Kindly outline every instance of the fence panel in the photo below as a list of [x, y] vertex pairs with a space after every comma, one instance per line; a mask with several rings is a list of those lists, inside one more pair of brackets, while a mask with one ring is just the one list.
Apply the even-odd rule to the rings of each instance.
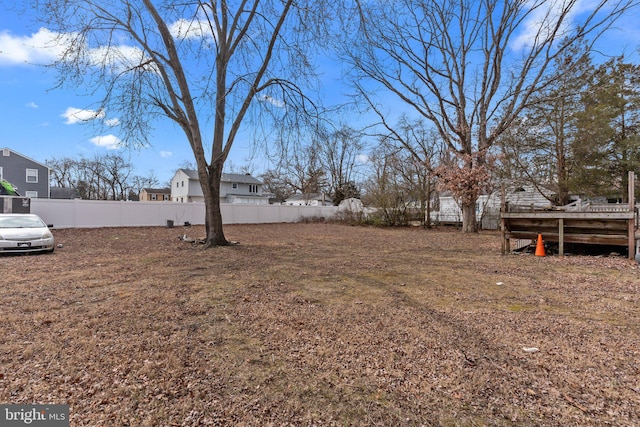
[[[131, 226], [164, 226], [171, 220], [176, 226], [188, 222], [195, 225], [204, 225], [205, 208], [203, 203], [145, 202], [78, 200], [66, 200], [33, 198], [31, 202], [31, 212], [41, 216], [47, 224], [51, 224], [56, 228], [85, 228]], [[297, 222], [305, 218], [321, 217], [329, 218], [335, 215], [339, 208], [331, 206], [325, 207], [269, 205], [220, 204], [224, 224], [243, 224]]]

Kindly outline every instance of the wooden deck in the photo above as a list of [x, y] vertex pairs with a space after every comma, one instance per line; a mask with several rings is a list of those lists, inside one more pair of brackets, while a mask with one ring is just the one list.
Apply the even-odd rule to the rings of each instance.
[[622, 211], [605, 212], [607, 211], [588, 212], [544, 211], [522, 212], [501, 212], [501, 227], [503, 238], [503, 253], [510, 252], [510, 239], [530, 239], [535, 240], [540, 233], [545, 241], [559, 243], [559, 254], [564, 255], [564, 243], [578, 243], [587, 244], [628, 246], [629, 258], [634, 258], [635, 254], [636, 230], [635, 211]]
[[628, 249], [629, 259], [635, 259], [636, 243], [639, 237], [636, 233], [638, 223], [637, 218], [638, 210], [634, 203], [634, 173], [629, 172], [629, 204], [611, 204], [574, 206], [544, 210], [536, 210], [531, 207], [515, 206], [504, 206], [501, 212], [502, 254], [510, 252], [510, 239], [535, 239], [541, 234], [544, 241], [555, 242], [559, 243], [559, 254], [564, 256], [564, 243], [572, 243], [626, 246]]

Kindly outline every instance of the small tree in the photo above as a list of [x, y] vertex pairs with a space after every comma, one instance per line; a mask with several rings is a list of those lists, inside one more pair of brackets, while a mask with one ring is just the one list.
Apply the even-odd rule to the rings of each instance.
[[382, 225], [393, 226], [406, 225], [409, 219], [409, 207], [413, 199], [411, 187], [407, 180], [407, 175], [405, 171], [407, 164], [401, 154], [402, 150], [396, 148], [391, 144], [386, 143], [385, 138], [381, 137], [379, 146], [370, 153], [369, 157], [372, 174], [364, 184], [365, 194], [363, 198], [367, 205], [377, 208], [377, 215]]
[[384, 142], [405, 152], [404, 166], [401, 171], [412, 195], [413, 201], [419, 203], [421, 223], [427, 227], [431, 227], [430, 208], [430, 201], [435, 190], [435, 183], [437, 179], [437, 165], [444, 152], [445, 148], [439, 135], [426, 127], [424, 120], [410, 120], [406, 115], [402, 116], [396, 125], [390, 125], [381, 113], [382, 123], [389, 133], [385, 138]]
[[358, 197], [359, 191], [355, 182], [355, 177], [358, 167], [357, 158], [362, 152], [364, 145], [361, 140], [362, 136], [359, 132], [347, 126], [343, 126], [334, 132], [323, 132], [318, 135], [319, 155], [319, 160], [322, 166], [325, 171], [329, 181], [328, 185], [330, 194], [333, 198], [336, 205], [343, 199], [353, 197]]

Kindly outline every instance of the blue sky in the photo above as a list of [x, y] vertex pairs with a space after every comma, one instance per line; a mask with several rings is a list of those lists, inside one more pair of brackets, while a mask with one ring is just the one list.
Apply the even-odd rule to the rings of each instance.
[[[147, 175], [153, 170], [161, 184], [169, 181], [174, 171], [186, 161], [192, 161], [193, 157], [187, 141], [181, 130], [167, 120], [157, 123], [155, 132], [150, 136], [151, 147], [139, 150], [116, 149], [118, 118], [109, 116], [109, 112], [98, 114], [96, 119], [108, 126], [100, 128], [79, 123], [81, 118], [91, 113], [99, 99], [83, 95], [81, 90], [71, 88], [55, 89], [56, 72], [27, 62], [45, 63], [49, 58], [41, 52], [28, 47], [47, 37], [46, 30], [32, 25], [28, 16], [19, 16], [16, 12], [0, 7], [0, 129], [0, 147], [8, 147], [40, 162], [53, 158], [84, 156], [88, 158], [114, 150], [120, 150], [124, 156], [129, 156], [137, 175]], [[637, 25], [639, 15], [637, 11], [620, 20], [615, 27], [599, 44], [602, 51], [612, 55], [624, 53], [637, 62], [640, 43], [640, 32]], [[254, 172], [260, 173], [269, 165], [258, 156], [251, 159], [251, 143], [240, 135], [232, 149], [230, 160], [237, 169], [251, 162]], [[325, 82], [326, 90], [336, 93], [345, 92], [349, 90], [340, 86], [339, 73], [332, 71]], [[113, 125], [114, 132], [109, 132], [108, 125]], [[521, 39], [527, 34], [521, 34]]]
[[[45, 45], [48, 37], [46, 29], [27, 24], [30, 19], [0, 5], [0, 102], [0, 148], [8, 147], [28, 157], [44, 163], [47, 159], [67, 157], [77, 158], [83, 156], [88, 158], [117, 150], [126, 158], [130, 158], [136, 175], [147, 176], [151, 170], [163, 185], [170, 180], [175, 170], [187, 162], [193, 163], [193, 155], [183, 131], [168, 119], [154, 122], [155, 131], [149, 137], [150, 147], [139, 149], [127, 149], [119, 147], [117, 133], [118, 118], [110, 116], [108, 112], [97, 113], [95, 109], [99, 98], [86, 95], [81, 89], [69, 88], [56, 88], [57, 72], [38, 65], [49, 62], [51, 58], [40, 50], [28, 48], [33, 45]], [[250, 141], [240, 135], [234, 143], [227, 165], [236, 169], [247, 166], [258, 175], [270, 166], [267, 161], [253, 150]], [[96, 117], [92, 121], [101, 126], [88, 125], [86, 120]]]

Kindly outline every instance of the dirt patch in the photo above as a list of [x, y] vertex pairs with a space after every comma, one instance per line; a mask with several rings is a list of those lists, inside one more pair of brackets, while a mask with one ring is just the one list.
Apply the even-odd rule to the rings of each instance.
[[72, 426], [330, 425], [559, 426], [611, 425], [628, 426], [640, 424], [640, 282], [636, 263], [620, 257], [537, 257], [530, 255], [500, 255], [500, 236], [494, 232], [468, 236], [448, 230], [362, 228], [331, 224], [228, 225], [226, 235], [240, 245], [209, 250], [180, 241], [177, 236], [203, 237], [203, 228], [120, 228], [55, 230], [56, 241], [65, 245], [50, 256], [2, 256], [2, 297], [0, 301], [0, 403], [69, 403]]

